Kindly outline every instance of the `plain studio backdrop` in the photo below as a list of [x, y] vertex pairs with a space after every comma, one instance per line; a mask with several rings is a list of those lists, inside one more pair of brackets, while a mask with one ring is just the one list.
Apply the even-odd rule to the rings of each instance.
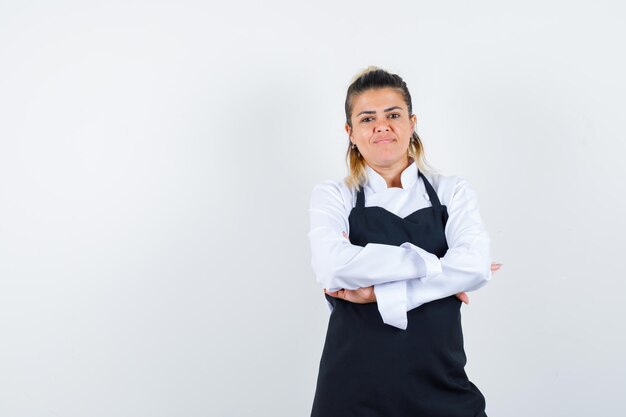
[[287, 1], [0, 2], [0, 413], [3, 417], [159, 417], [163, 416], [296, 417], [309, 415], [328, 318], [326, 301], [310, 267], [308, 203], [314, 184], [346, 176], [343, 100], [352, 75], [372, 64], [400, 74], [409, 85], [428, 161], [443, 174], [465, 177], [477, 192], [483, 219], [492, 238], [493, 260], [505, 264], [486, 287], [469, 294], [471, 303], [462, 307], [468, 377], [485, 394], [489, 416], [621, 416], [626, 405], [623, 244], [626, 61], [623, 50], [625, 12], [620, 3], [547, 1], [407, 2], [356, 1], [300, 4]]

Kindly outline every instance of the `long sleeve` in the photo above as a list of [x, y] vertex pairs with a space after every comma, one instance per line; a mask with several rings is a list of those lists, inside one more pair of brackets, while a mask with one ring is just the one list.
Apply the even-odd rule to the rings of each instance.
[[[387, 323], [406, 330], [407, 321], [406, 312], [425, 303], [462, 292], [474, 291], [484, 286], [491, 278], [490, 239], [482, 222], [475, 192], [464, 179], [457, 177], [454, 193], [447, 207], [449, 216], [445, 229], [446, 238], [449, 249], [440, 260], [441, 270], [430, 273], [423, 277], [397, 282], [382, 283], [374, 286], [377, 299]], [[428, 252], [411, 244], [411, 248], [421, 256]]]
[[342, 232], [349, 233], [348, 210], [338, 186], [334, 181], [326, 181], [314, 187], [311, 197], [309, 210], [310, 218], [310, 230], [308, 234], [312, 252], [311, 264], [315, 273], [317, 282], [330, 291], [341, 289], [353, 289], [391, 282], [425, 277], [429, 274], [441, 272], [438, 257], [427, 252], [418, 253], [408, 241], [400, 246], [369, 243], [363, 247], [351, 244], [349, 240], [343, 237]]

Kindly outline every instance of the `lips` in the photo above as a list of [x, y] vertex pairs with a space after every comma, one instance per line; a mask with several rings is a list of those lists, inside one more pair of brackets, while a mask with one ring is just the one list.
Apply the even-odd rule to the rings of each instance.
[[389, 143], [395, 140], [395, 138], [391, 137], [382, 137], [374, 140], [374, 143], [381, 143], [381, 144], [385, 143]]

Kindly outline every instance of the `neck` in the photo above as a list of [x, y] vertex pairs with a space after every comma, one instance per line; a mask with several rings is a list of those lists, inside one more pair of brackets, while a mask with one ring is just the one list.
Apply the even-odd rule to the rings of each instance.
[[402, 172], [409, 166], [412, 161], [408, 156], [390, 165], [370, 165], [373, 169], [385, 179], [388, 188], [393, 187], [402, 188], [401, 177]]

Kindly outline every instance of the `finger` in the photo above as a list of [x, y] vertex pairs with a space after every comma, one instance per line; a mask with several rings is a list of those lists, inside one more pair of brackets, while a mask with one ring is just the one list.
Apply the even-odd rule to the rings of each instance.
[[358, 288], [355, 292], [356, 295], [360, 301], [359, 302], [363, 303], [374, 302], [375, 300], [375, 293], [373, 289], [373, 286], [368, 286], [370, 287], [366, 287]]
[[466, 304], [469, 304], [469, 297], [464, 293], [459, 293], [458, 295], [457, 293], [457, 298], [462, 302]]
[[333, 297], [337, 297], [337, 293], [338, 291], [331, 292], [325, 289], [324, 290], [325, 294], [327, 294]]
[[345, 290], [345, 300], [350, 302], [362, 304], [368, 302], [367, 298], [363, 296], [362, 292], [362, 288], [354, 290]]
[[466, 304], [469, 304], [469, 297], [465, 292], [461, 292], [461, 293], [456, 294], [456, 297], [460, 300]]
[[492, 272], [494, 272], [500, 269], [502, 265], [503, 264], [497, 263], [492, 263], [490, 268]]

